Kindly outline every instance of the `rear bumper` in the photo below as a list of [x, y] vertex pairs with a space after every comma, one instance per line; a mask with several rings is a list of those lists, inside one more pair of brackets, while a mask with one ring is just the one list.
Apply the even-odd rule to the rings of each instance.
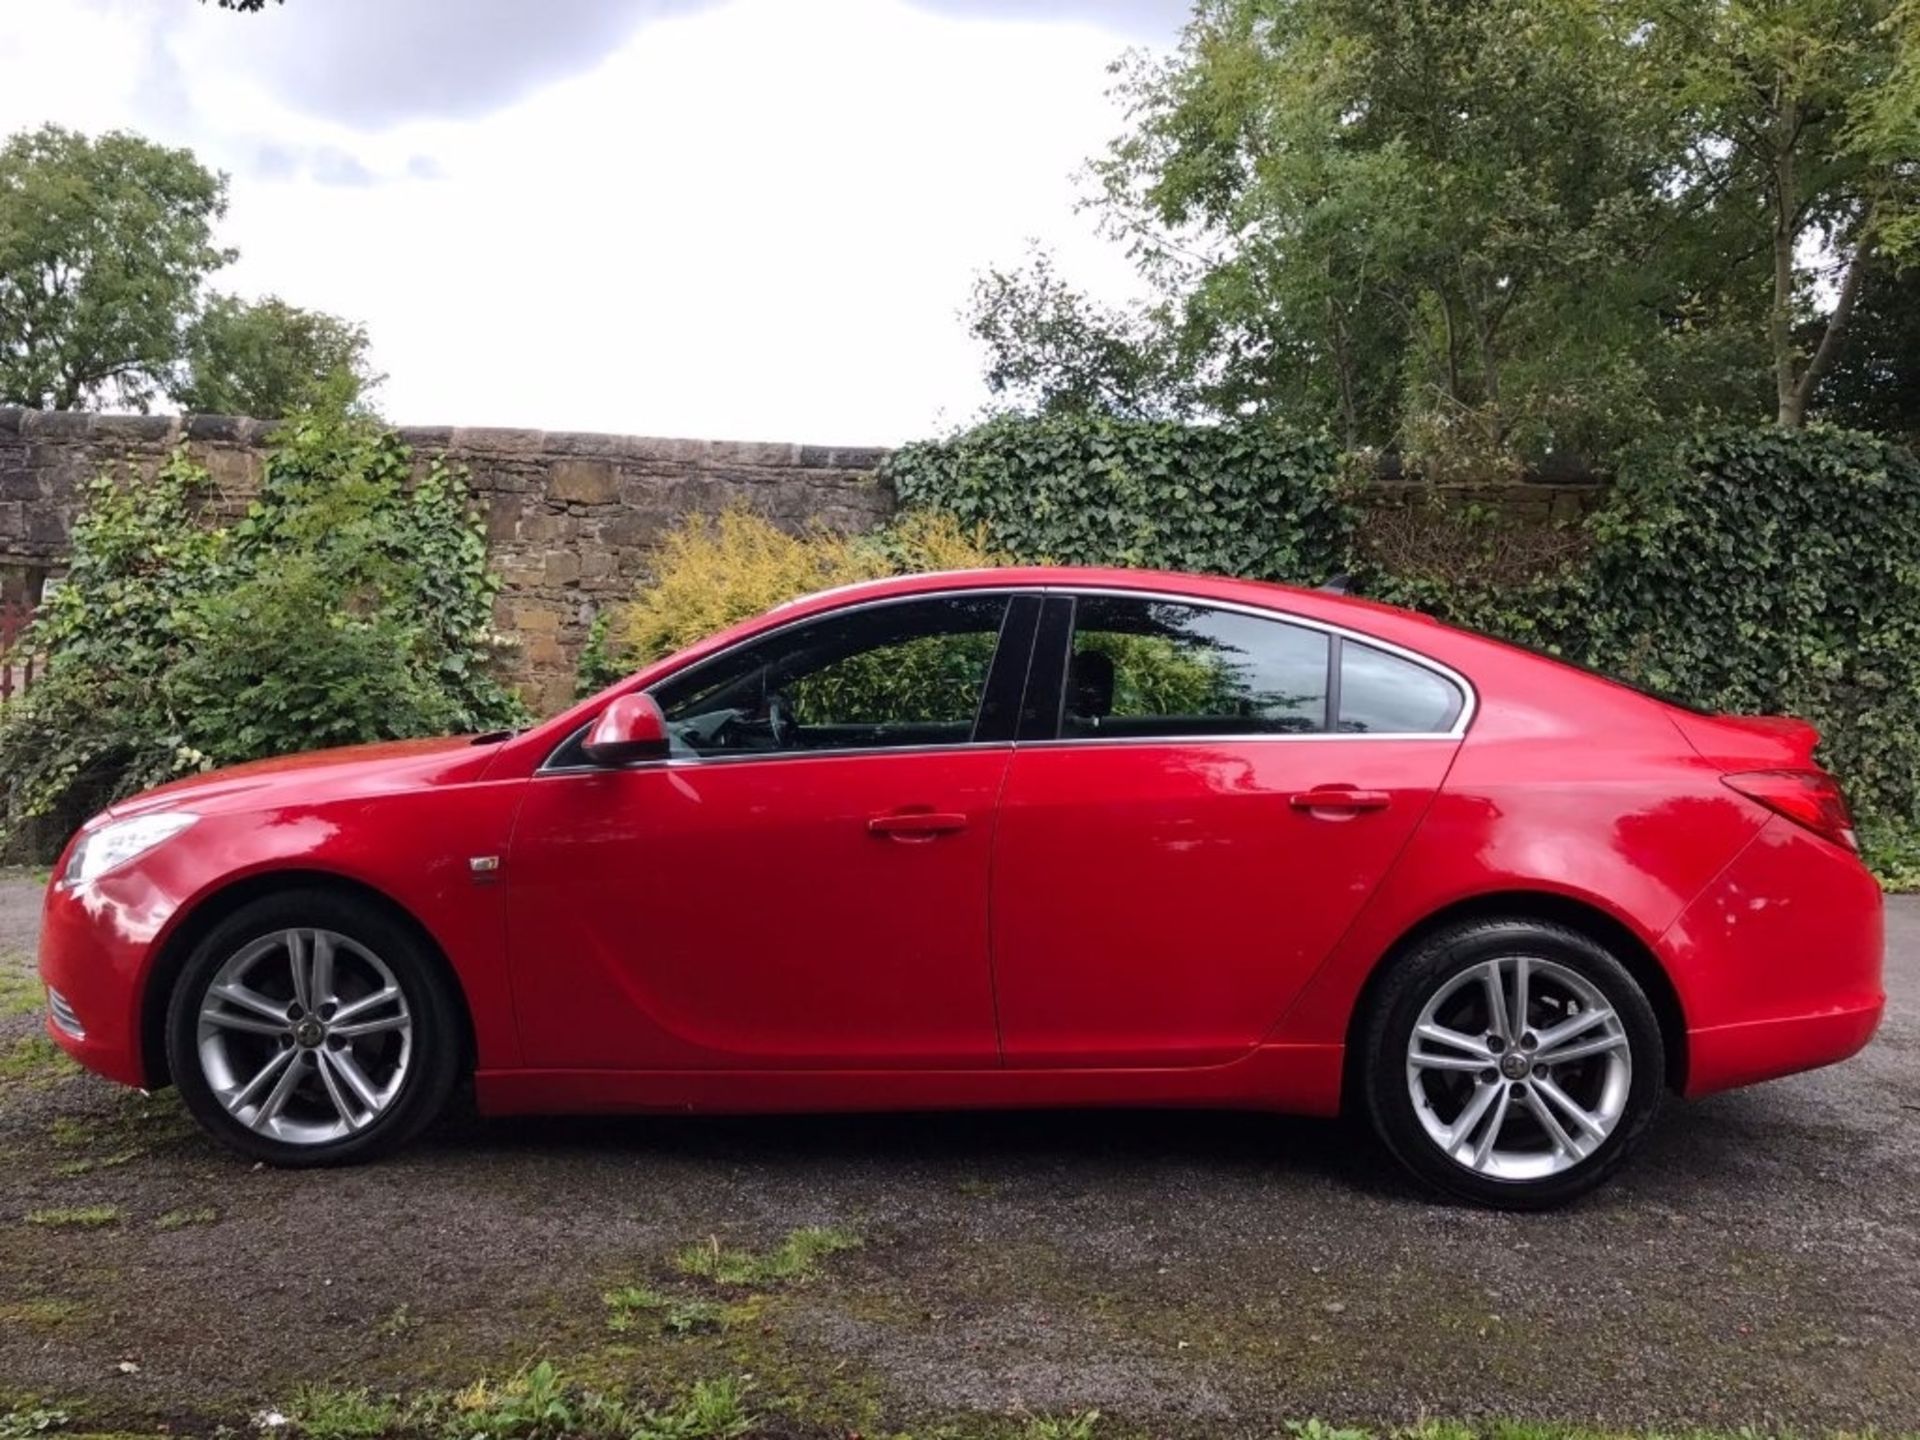
[[1701, 1095], [1835, 1063], [1854, 1055], [1870, 1040], [1883, 1015], [1883, 898], [1877, 883], [1854, 856], [1778, 817], [1773, 819], [1670, 928], [1662, 943], [1688, 1024], [1685, 1094]]
[[1689, 1032], [1690, 1064], [1686, 1093], [1691, 1096], [1762, 1081], [1842, 1061], [1861, 1051], [1876, 1032], [1884, 1011], [1884, 1002], [1876, 1001], [1868, 1005], [1826, 1013], [1742, 1023]]

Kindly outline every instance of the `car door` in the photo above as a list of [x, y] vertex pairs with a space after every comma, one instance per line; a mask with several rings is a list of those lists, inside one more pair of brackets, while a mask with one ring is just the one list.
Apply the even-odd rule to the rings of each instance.
[[1006, 1063], [1020, 1067], [1194, 1066], [1226, 1062], [1256, 1046], [1355, 916], [1426, 810], [1455, 753], [1470, 696], [1463, 683], [1414, 657], [1321, 627], [1254, 610], [1132, 593], [1085, 593], [1049, 599], [998, 825], [992, 913], [995, 974]]
[[563, 1068], [972, 1067], [999, 1063], [986, 930], [992, 817], [1011, 753], [1013, 720], [1040, 602], [1034, 595], [970, 592], [866, 603], [785, 626], [707, 659], [653, 687], [672, 741], [670, 758], [619, 769], [594, 769], [571, 739], [529, 783], [508, 861], [508, 935], [516, 1005], [528, 1065]]

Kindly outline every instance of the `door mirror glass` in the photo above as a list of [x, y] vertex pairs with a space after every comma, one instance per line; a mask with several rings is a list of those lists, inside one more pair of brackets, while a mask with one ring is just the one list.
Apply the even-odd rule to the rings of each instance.
[[646, 693], [634, 693], [618, 697], [603, 711], [591, 728], [582, 746], [585, 757], [594, 765], [612, 767], [668, 757], [670, 744], [665, 721], [656, 702]]

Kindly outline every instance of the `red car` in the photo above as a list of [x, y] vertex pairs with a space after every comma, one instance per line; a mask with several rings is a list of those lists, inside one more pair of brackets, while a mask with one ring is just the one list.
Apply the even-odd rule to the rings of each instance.
[[210, 1132], [246, 1154], [286, 1166], [358, 1160], [413, 1136], [470, 1073], [482, 1112], [751, 1111], [1110, 1105], [1250, 1107], [1322, 1115], [1362, 1109], [1406, 1167], [1446, 1191], [1501, 1206], [1544, 1207], [1589, 1190], [1623, 1162], [1671, 1089], [1690, 1097], [1841, 1060], [1865, 1045], [1883, 1012], [1881, 895], [1856, 855], [1847, 808], [1802, 722], [1694, 714], [1583, 671], [1404, 612], [1319, 592], [1195, 576], [1040, 568], [897, 579], [814, 596], [718, 635], [525, 732], [330, 751], [217, 771], [122, 802], [83, 827], [48, 888], [41, 954], [52, 1036], [84, 1065], [131, 1086], [174, 1085]]

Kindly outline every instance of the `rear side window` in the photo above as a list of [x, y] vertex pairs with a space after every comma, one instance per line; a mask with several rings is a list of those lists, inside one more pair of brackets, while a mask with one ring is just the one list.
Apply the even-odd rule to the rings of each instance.
[[1352, 640], [1341, 641], [1338, 730], [1343, 733], [1414, 734], [1446, 733], [1459, 716], [1465, 700], [1456, 686], [1433, 671], [1402, 658]]
[[1326, 728], [1329, 638], [1325, 633], [1238, 612], [1140, 597], [1085, 596], [1077, 600], [1063, 711], [1062, 738], [1204, 737], [1229, 735], [1318, 733]]

